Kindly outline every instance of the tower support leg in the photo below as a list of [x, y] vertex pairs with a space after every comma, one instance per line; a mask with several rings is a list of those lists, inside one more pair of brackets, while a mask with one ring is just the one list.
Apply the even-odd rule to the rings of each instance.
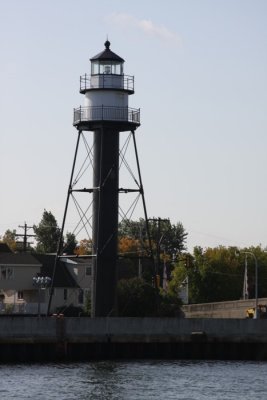
[[61, 255], [62, 251], [64, 236], [64, 230], [67, 213], [69, 201], [70, 196], [72, 192], [73, 177], [75, 169], [76, 161], [79, 147], [80, 139], [80, 138], [82, 131], [79, 131], [78, 134], [75, 151], [73, 163], [71, 173], [70, 181], [68, 189], [67, 198], [65, 206], [64, 214], [61, 228], [60, 235], [58, 243], [57, 252], [54, 263], [53, 273], [51, 282], [49, 299], [48, 304], [47, 311], [47, 315], [51, 314], [50, 313], [51, 306], [53, 293], [55, 275], [59, 257]]

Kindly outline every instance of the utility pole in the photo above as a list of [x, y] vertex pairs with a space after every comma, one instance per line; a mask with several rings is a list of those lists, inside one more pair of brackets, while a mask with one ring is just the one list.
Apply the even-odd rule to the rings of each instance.
[[155, 287], [158, 288], [159, 288], [160, 284], [158, 281], [159, 272], [160, 268], [160, 256], [161, 250], [160, 248], [162, 240], [163, 239], [165, 234], [161, 234], [162, 229], [161, 224], [163, 222], [167, 222], [170, 220], [168, 219], [163, 219], [159, 217], [157, 218], [151, 218], [147, 220], [152, 222], [157, 223], [157, 241], [156, 254], [157, 258], [155, 274], [154, 281], [155, 279]]
[[22, 234], [16, 234], [16, 237], [23, 237], [23, 251], [26, 252], [27, 250], [28, 244], [30, 244], [33, 242], [29, 242], [28, 243], [27, 238], [31, 237], [35, 237], [36, 235], [27, 233], [29, 229], [33, 229], [33, 226], [28, 226], [26, 222], [25, 222], [23, 226], [19, 225], [19, 227], [24, 229], [24, 233]]

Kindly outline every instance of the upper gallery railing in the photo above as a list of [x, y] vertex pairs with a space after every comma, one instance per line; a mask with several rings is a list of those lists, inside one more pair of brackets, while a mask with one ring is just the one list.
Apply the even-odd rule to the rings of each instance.
[[104, 74], [94, 75], [90, 75], [84, 74], [86, 75], [80, 76], [80, 93], [90, 89], [120, 89], [132, 92], [134, 92], [134, 76], [122, 75]]

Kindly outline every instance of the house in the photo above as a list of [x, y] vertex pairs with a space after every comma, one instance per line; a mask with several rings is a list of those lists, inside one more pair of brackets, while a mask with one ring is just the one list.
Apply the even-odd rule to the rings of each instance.
[[84, 308], [91, 294], [91, 261], [77, 258], [73, 259], [65, 258], [58, 260], [55, 267], [56, 255], [3, 252], [0, 251], [0, 313], [9, 313], [46, 314], [48, 307], [51, 292], [51, 288], [35, 284], [33, 277], [47, 277], [51, 279], [54, 275], [50, 312], [54, 313], [59, 311], [63, 313], [71, 307], [75, 307]]
[[41, 267], [41, 263], [34, 257], [30, 254], [24, 253], [23, 254], [8, 252], [0, 252], [0, 312], [25, 312], [25, 306], [27, 303], [31, 309], [32, 303], [38, 303], [37, 292], [33, 285], [33, 277], [40, 273]]
[[76, 305], [82, 307], [86, 307], [91, 302], [92, 286], [92, 258], [78, 258], [80, 257], [70, 258], [67, 257], [62, 259], [68, 271], [74, 279], [78, 286], [79, 287], [77, 300]]
[[[48, 277], [52, 280], [53, 278], [53, 287], [51, 299], [50, 313], [64, 312], [69, 306], [75, 307], [79, 306], [77, 301], [79, 290], [79, 286], [74, 277], [70, 273], [67, 268], [64, 261], [60, 260], [57, 260], [57, 264], [55, 266], [56, 255], [52, 254], [34, 254], [34, 257], [40, 262], [41, 266], [40, 272], [40, 276], [44, 277]], [[39, 290], [40, 301], [41, 305], [41, 313], [47, 313], [48, 306], [49, 300], [51, 293], [50, 287], [48, 290]]]

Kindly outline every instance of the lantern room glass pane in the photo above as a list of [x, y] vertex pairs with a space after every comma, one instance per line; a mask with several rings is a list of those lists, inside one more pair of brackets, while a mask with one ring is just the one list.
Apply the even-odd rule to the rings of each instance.
[[107, 74], [122, 75], [123, 73], [123, 63], [119, 62], [109, 61], [93, 61], [91, 67], [91, 74], [94, 75], [103, 74]]
[[92, 75], [96, 75], [99, 74], [99, 63], [95, 61], [96, 62], [92, 62], [91, 67], [91, 73]]
[[112, 65], [112, 74], [121, 75], [123, 72], [123, 65], [122, 63], [114, 62]]
[[101, 62], [99, 65], [99, 74], [111, 74], [111, 63], [109, 62]]

